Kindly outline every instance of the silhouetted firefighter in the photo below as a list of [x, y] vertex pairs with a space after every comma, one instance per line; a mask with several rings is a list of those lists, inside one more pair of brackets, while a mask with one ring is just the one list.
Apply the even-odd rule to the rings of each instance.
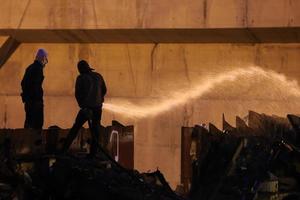
[[90, 155], [94, 155], [96, 152], [100, 129], [100, 124], [102, 112], [102, 106], [107, 89], [103, 77], [98, 73], [93, 71], [94, 69], [90, 68], [89, 64], [84, 60], [78, 62], [77, 68], [80, 74], [77, 78], [76, 83], [75, 92], [75, 96], [79, 106], [81, 108], [77, 116], [74, 124], [69, 133], [63, 146], [62, 152], [65, 153], [67, 152], [70, 146], [77, 135], [79, 130], [87, 120], [88, 122], [92, 137], [92, 141], [90, 151]]
[[24, 128], [42, 129], [43, 124], [44, 120], [44, 114], [43, 95], [43, 91], [42, 84], [44, 79], [43, 70], [45, 66], [48, 62], [47, 56], [47, 52], [43, 49], [38, 49], [34, 63], [27, 67], [23, 78], [21, 83], [22, 89], [21, 97], [24, 104], [26, 114], [26, 118], [24, 124]]

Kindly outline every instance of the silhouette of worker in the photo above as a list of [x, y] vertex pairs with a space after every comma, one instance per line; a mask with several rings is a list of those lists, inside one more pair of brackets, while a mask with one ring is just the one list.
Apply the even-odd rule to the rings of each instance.
[[98, 73], [93, 71], [93, 70], [85, 60], [78, 61], [77, 67], [80, 74], [77, 78], [76, 82], [75, 91], [75, 96], [79, 106], [81, 108], [77, 115], [75, 122], [69, 133], [63, 146], [62, 153], [66, 153], [76, 136], [77, 136], [78, 132], [83, 125], [87, 120], [91, 132], [92, 138], [91, 146], [90, 151], [90, 155], [94, 156], [97, 150], [98, 141], [100, 129], [100, 124], [102, 112], [102, 105], [107, 89], [103, 77]]
[[43, 90], [42, 86], [44, 78], [43, 70], [45, 66], [48, 62], [48, 58], [47, 52], [43, 49], [39, 49], [36, 54], [35, 61], [30, 65], [27, 68], [21, 83], [22, 91], [21, 95], [23, 103], [25, 108], [26, 116], [24, 124], [24, 128], [42, 129], [44, 121], [44, 113], [43, 94]]

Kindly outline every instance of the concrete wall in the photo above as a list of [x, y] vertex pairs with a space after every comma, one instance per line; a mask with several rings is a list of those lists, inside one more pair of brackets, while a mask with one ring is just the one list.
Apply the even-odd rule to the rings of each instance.
[[197, 0], [155, 0], [151, 1], [147, 0], [50, 0], [1, 0], [0, 15], [0, 28], [8, 28], [37, 29], [42, 28], [49, 29], [72, 28], [95, 29], [99, 28], [103, 29], [124, 28], [212, 28], [235, 27], [287, 27], [300, 26], [300, 16], [299, 12], [300, 2], [297, 0]]
[[76, 64], [79, 59], [87, 59], [94, 68], [104, 76], [108, 87], [108, 93], [102, 123], [107, 126], [113, 118], [127, 124], [135, 124], [135, 167], [142, 171], [153, 170], [157, 167], [163, 171], [173, 187], [180, 181], [180, 132], [181, 126], [190, 126], [201, 123], [213, 122], [220, 127], [222, 112], [234, 126], [235, 115], [246, 116], [248, 109], [269, 114], [285, 115], [289, 113], [300, 113], [300, 92], [298, 84], [300, 80], [300, 44], [169, 44], [92, 44], [88, 45], [78, 44], [22, 44], [0, 71], [0, 128], [19, 128], [23, 126], [24, 117], [23, 106], [19, 96], [20, 90], [20, 82], [25, 69], [33, 60], [35, 51], [42, 46], [49, 52], [49, 63], [45, 69], [44, 87], [45, 91], [45, 128], [54, 124], [64, 128], [70, 127], [74, 121], [78, 108], [73, 96], [74, 90], [74, 84], [77, 74]]

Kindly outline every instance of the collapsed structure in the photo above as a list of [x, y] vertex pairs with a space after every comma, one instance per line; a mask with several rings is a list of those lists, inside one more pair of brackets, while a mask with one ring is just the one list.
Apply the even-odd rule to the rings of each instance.
[[288, 119], [275, 116], [271, 116], [260, 114], [250, 111], [246, 121], [238, 117], [236, 119], [236, 127], [231, 126], [223, 117], [223, 131], [217, 129], [213, 124], [209, 124], [209, 130], [202, 126], [196, 126], [191, 128], [183, 127], [182, 160], [182, 180], [186, 190], [192, 199], [264, 199], [300, 199], [300, 139], [299, 134], [300, 118], [294, 115], [287, 115]]
[[21, 143], [13, 133], [13, 130], [2, 130], [1, 138], [0, 199], [125, 199], [132, 200], [147, 199], [178, 200], [189, 199], [193, 200], [200, 199], [208, 200], [221, 199], [242, 199], [247, 200], [262, 199], [300, 199], [300, 139], [299, 135], [300, 127], [300, 117], [293, 115], [289, 115], [285, 118], [260, 114], [250, 111], [246, 119], [236, 118], [236, 127], [231, 126], [225, 119], [223, 114], [223, 131], [219, 129], [211, 123], [208, 128], [203, 125], [182, 128], [182, 152], [181, 181], [183, 185], [183, 191], [178, 186], [176, 193], [172, 190], [167, 181], [159, 170], [149, 173], [140, 173], [132, 168], [129, 162], [118, 158], [114, 153], [108, 142], [111, 138], [112, 132], [119, 129], [121, 141], [128, 141], [133, 127], [126, 127], [114, 121], [113, 126], [103, 129], [100, 148], [96, 158], [90, 158], [83, 148], [88, 143], [87, 130], [83, 130], [79, 137], [79, 141], [74, 141], [72, 154], [64, 155], [56, 154], [62, 141], [57, 134], [61, 130], [56, 127], [51, 127], [40, 142], [34, 133], [30, 132], [25, 133], [28, 137]]
[[[101, 146], [99, 145], [99, 151], [96, 157], [90, 157], [85, 147], [89, 142], [88, 134], [86, 129], [82, 129], [77, 141], [72, 144], [72, 153], [67, 155], [57, 154], [63, 141], [63, 134], [58, 135], [58, 132], [63, 133], [63, 131], [57, 127], [52, 127], [46, 131], [43, 131], [42, 139], [32, 130], [2, 130], [1, 136], [0, 177], [0, 199], [108, 199], [118, 199], [122, 200], [139, 199], [184, 199], [175, 194], [159, 170], [151, 173], [140, 173], [132, 168], [133, 160], [123, 158], [114, 156], [114, 150], [109, 146], [108, 142], [117, 132], [118, 140], [118, 150], [121, 145], [121, 151], [125, 141], [127, 156], [134, 153], [127, 141], [132, 137], [133, 127], [129, 126], [126, 127], [114, 121], [112, 126], [108, 127], [102, 129]], [[18, 134], [17, 131], [23, 131], [23, 135]], [[15, 136], [22, 136], [22, 140]], [[122, 155], [118, 153], [117, 156]], [[118, 160], [122, 165], [117, 162]]]

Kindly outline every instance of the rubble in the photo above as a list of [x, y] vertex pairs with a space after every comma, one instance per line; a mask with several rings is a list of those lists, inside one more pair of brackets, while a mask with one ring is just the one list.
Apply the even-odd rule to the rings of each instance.
[[[117, 129], [109, 128], [101, 129], [109, 131], [118, 130], [120, 135], [114, 139], [112, 135], [102, 134], [101, 145], [97, 157], [90, 157], [87, 150], [88, 138], [87, 130], [83, 130], [74, 144], [72, 153], [66, 155], [56, 154], [61, 142], [66, 131], [52, 126], [46, 134], [38, 136], [29, 130], [2, 130], [0, 141], [0, 199], [32, 200], [49, 199], [74, 199], [151, 200], [217, 200], [221, 199], [264, 200], [275, 200], [300, 199], [300, 117], [288, 114], [287, 118], [271, 116], [250, 111], [246, 118], [236, 117], [236, 126], [229, 125], [223, 114], [223, 129], [221, 130], [209, 122], [208, 128], [204, 125], [182, 128], [182, 186], [177, 187], [179, 193], [185, 193], [185, 198], [173, 191], [159, 170], [149, 173], [141, 173], [131, 168], [133, 158], [126, 160], [119, 159], [120, 151], [113, 148], [118, 139], [123, 142], [124, 148], [130, 147], [127, 155], [133, 155], [133, 127], [126, 127], [116, 122]], [[25, 131], [28, 137], [22, 137], [22, 135]]]
[[[0, 141], [1, 146], [0, 163], [0, 200], [8, 200], [12, 199], [19, 200], [34, 200], [57, 199], [74, 200], [79, 199], [127, 200], [185, 200], [172, 190], [162, 174], [159, 170], [149, 173], [140, 173], [135, 170], [127, 168], [115, 161], [107, 150], [99, 145], [99, 151], [95, 157], [90, 157], [88, 153], [82, 147], [86, 145], [81, 141], [87, 141], [85, 130], [79, 135], [80, 140], [73, 143], [73, 150], [68, 155], [58, 154], [57, 151], [62, 142], [62, 130], [57, 127], [51, 127], [47, 133], [38, 137], [35, 133], [27, 132], [27, 137], [22, 138], [18, 133], [22, 130], [2, 130]], [[119, 127], [120, 140], [125, 140], [126, 147], [128, 147], [128, 140], [132, 138], [127, 131], [134, 130], [130, 127], [123, 127], [115, 122], [113, 123]], [[104, 134], [104, 138], [102, 138], [102, 145], [106, 147], [110, 136]], [[132, 165], [128, 160], [124, 164]], [[122, 127], [126, 130], [122, 132]], [[108, 127], [110, 131], [112, 127]], [[57, 131], [61, 131], [58, 135]]]
[[136, 200], [147, 199], [160, 200], [183, 199], [175, 194], [171, 189], [159, 170], [152, 173], [147, 173], [141, 174], [134, 170], [125, 169], [108, 156], [108, 154], [99, 152], [96, 158], [90, 158], [85, 155], [43, 155], [28, 157], [19, 157], [13, 158], [14, 164], [9, 163], [7, 159], [1, 159], [0, 182], [0, 199], [80, 199], [110, 199], [115, 200], [119, 199], [126, 200]]
[[[266, 199], [300, 199], [300, 156], [299, 145], [300, 134], [299, 130], [300, 124], [300, 118], [294, 115], [290, 115], [286, 118], [281, 118], [277, 116], [269, 116], [264, 114], [260, 114], [250, 111], [248, 117], [248, 123], [238, 116], [236, 119], [236, 128], [227, 123], [223, 115], [223, 131], [216, 131], [217, 127], [210, 125], [208, 130], [198, 126], [183, 129], [183, 159], [190, 161], [191, 172], [190, 181], [187, 183], [188, 174], [187, 170], [183, 171], [187, 192], [190, 199], [212, 200], [225, 199], [261, 200]], [[191, 152], [195, 152], [195, 147], [197, 153], [188, 155], [188, 151], [187, 146]], [[186, 158], [190, 155], [190, 160]], [[190, 189], [187, 185], [191, 184]], [[185, 169], [187, 168], [187, 164], [185, 164]], [[197, 144], [196, 148], [193, 144]]]

